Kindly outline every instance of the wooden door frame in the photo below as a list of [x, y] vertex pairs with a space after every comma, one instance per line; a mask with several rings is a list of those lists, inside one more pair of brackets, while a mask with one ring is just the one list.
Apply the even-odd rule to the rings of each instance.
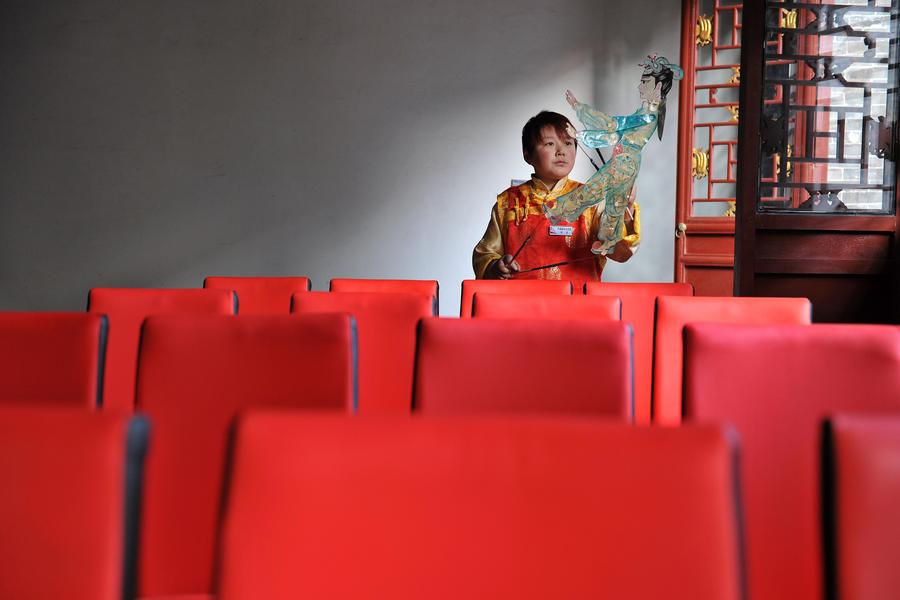
[[[715, 267], [731, 269], [735, 263], [735, 254], [690, 254], [685, 251], [685, 240], [689, 236], [732, 237], [735, 232], [735, 219], [731, 217], [693, 217], [693, 194], [692, 156], [695, 132], [694, 127], [696, 104], [695, 79], [696, 53], [695, 30], [699, 16], [698, 0], [682, 0], [681, 63], [685, 76], [679, 84], [679, 115], [677, 149], [675, 231], [681, 222], [688, 227], [681, 237], [675, 237], [674, 268], [674, 281], [679, 282], [685, 281], [683, 274], [686, 267]], [[711, 164], [708, 178], [713, 176]]]
[[755, 221], [758, 192], [758, 175], [760, 168], [760, 157], [758, 152], [760, 121], [762, 109], [761, 97], [749, 90], [760, 90], [762, 85], [764, 58], [763, 54], [765, 7], [764, 0], [745, 0], [742, 21], [741, 79], [739, 91], [739, 101], [741, 117], [738, 132], [739, 153], [740, 159], [737, 170], [735, 225], [735, 257], [734, 296], [753, 296], [754, 271], [752, 264], [755, 247]]

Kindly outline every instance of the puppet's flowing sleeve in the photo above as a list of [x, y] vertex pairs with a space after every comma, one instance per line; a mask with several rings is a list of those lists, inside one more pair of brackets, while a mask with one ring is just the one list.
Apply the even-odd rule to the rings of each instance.
[[609, 116], [584, 103], [579, 103], [576, 110], [579, 119], [586, 129], [577, 132], [577, 139], [591, 148], [603, 148], [613, 146], [619, 142], [625, 133], [653, 122], [656, 117], [645, 113], [637, 113], [625, 116]]
[[594, 130], [609, 132], [614, 132], [617, 128], [617, 124], [614, 118], [598, 110], [587, 104], [579, 102], [576, 106], [576, 112], [579, 120], [587, 128]]
[[482, 238], [473, 250], [472, 262], [475, 275], [477, 279], [483, 279], [489, 267], [503, 256], [503, 244], [500, 225], [499, 214], [499, 204], [495, 204], [492, 210], [490, 220]]

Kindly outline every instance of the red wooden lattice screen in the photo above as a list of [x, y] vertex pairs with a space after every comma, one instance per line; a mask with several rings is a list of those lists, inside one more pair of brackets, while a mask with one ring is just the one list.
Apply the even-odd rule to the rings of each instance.
[[676, 220], [675, 280], [694, 284], [697, 295], [730, 295], [732, 290], [734, 255], [734, 215], [738, 164], [737, 147], [739, 116], [739, 94], [742, 2], [731, 0], [683, 0], [681, 62], [686, 74], [679, 92], [679, 125]]

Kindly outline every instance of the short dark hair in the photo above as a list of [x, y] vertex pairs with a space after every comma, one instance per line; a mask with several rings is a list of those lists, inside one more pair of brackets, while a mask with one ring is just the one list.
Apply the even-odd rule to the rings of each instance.
[[568, 118], [561, 114], [554, 112], [544, 110], [528, 120], [522, 131], [522, 147], [525, 157], [529, 156], [541, 141], [541, 132], [545, 126], [552, 126], [556, 131], [560, 138], [564, 140], [570, 137], [567, 131], [567, 127], [572, 125]]

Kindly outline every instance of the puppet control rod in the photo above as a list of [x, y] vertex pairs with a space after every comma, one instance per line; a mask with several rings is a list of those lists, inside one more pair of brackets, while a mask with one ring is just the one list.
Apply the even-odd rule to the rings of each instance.
[[[576, 259], [545, 265], [516, 272], [518, 274], [527, 273], [565, 265], [594, 258], [593, 256], [589, 256]], [[515, 259], [531, 239], [534, 233], [534, 228], [531, 233], [527, 236], [509, 262], [515, 261]]]
[[580, 258], [541, 266], [528, 269], [520, 271], [517, 274], [527, 273], [540, 270], [567, 265], [581, 261], [589, 260], [597, 258], [594, 256], [589, 256]]

